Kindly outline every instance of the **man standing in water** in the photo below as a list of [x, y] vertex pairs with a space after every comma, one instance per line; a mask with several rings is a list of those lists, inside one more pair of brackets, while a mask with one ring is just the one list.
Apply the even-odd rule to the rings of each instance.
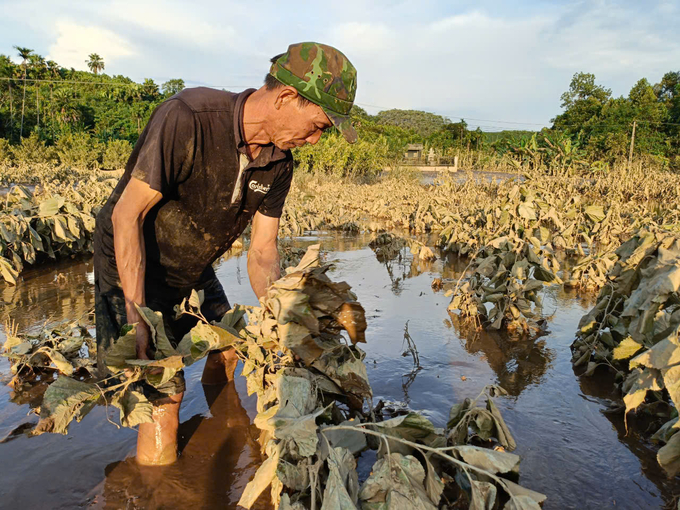
[[[120, 181], [97, 218], [95, 237], [95, 287], [98, 366], [104, 376], [104, 354], [120, 335], [122, 325], [137, 323], [137, 356], [141, 359], [154, 359], [149, 330], [134, 305], [146, 306], [163, 314], [166, 332], [175, 346], [196, 323], [189, 315], [174, 321], [173, 307], [194, 289], [204, 291], [205, 298], [201, 311], [208, 320], [218, 320], [231, 307], [211, 265], [232, 245], [252, 219], [251, 243], [248, 253], [248, 273], [253, 290], [259, 299], [280, 275], [277, 239], [279, 220], [291, 183], [293, 162], [290, 149], [318, 141], [324, 129], [334, 125], [351, 144], [357, 139], [348, 117], [356, 92], [356, 69], [342, 53], [330, 46], [309, 42], [290, 45], [286, 53], [273, 58], [264, 86], [237, 94], [205, 88], [185, 89], [157, 107], [136, 144]], [[176, 459], [179, 409], [185, 387], [182, 373], [160, 387], [145, 385], [142, 389], [154, 405], [153, 422], [139, 425], [137, 459], [140, 464], [170, 464]], [[237, 359], [233, 350], [209, 353], [202, 377], [203, 384], [223, 384], [233, 377]]]

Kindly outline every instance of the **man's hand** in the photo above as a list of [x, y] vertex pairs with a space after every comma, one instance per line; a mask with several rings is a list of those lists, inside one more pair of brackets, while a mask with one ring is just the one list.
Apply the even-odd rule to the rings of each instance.
[[136, 354], [138, 359], [148, 360], [153, 359], [151, 350], [150, 331], [148, 326], [142, 319], [137, 323], [136, 338]]
[[277, 239], [279, 219], [266, 216], [258, 212], [254, 216], [251, 235], [251, 241], [248, 253], [248, 272], [251, 285], [258, 299], [264, 296], [268, 287], [280, 277], [280, 268]]

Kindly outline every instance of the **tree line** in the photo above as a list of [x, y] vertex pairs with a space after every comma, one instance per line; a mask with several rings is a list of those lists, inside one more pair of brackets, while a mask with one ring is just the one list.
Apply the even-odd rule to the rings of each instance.
[[[680, 71], [667, 73], [653, 86], [645, 77], [635, 84], [627, 96], [613, 97], [611, 90], [597, 83], [594, 74], [576, 72], [561, 99], [562, 112], [551, 120], [551, 126], [538, 131], [510, 131], [486, 133], [479, 128], [472, 130], [464, 119], [454, 122], [445, 117], [422, 111], [392, 109], [370, 115], [356, 104], [351, 113], [361, 138], [368, 143], [380, 144], [380, 153], [393, 160], [400, 158], [408, 143], [421, 143], [443, 155], [478, 152], [490, 157], [510, 157], [515, 163], [539, 166], [556, 160], [577, 162], [583, 167], [602, 168], [627, 160], [634, 124], [636, 125], [634, 156], [646, 158], [661, 167], [680, 170]], [[64, 68], [52, 60], [47, 61], [31, 49], [17, 46], [15, 50], [21, 62], [16, 64], [6, 55], [0, 55], [0, 139], [4, 139], [5, 147], [37, 143], [49, 147], [71, 145], [88, 141], [105, 149], [112, 141], [121, 141], [115, 149], [122, 154], [134, 144], [156, 106], [185, 87], [182, 79], [172, 79], [158, 86], [151, 78], [138, 83], [122, 75], [110, 76], [105, 73], [105, 61], [94, 52], [85, 60], [90, 72]]]
[[134, 144], [155, 107], [167, 98], [184, 88], [184, 82], [180, 79], [169, 80], [159, 87], [152, 79], [146, 79], [141, 84], [121, 75], [111, 76], [104, 74], [105, 63], [102, 57], [95, 53], [90, 54], [86, 61], [90, 72], [66, 68], [51, 60], [47, 61], [31, 49], [17, 46], [16, 51], [22, 62], [16, 64], [6, 55], [0, 54], [0, 137], [15, 144], [34, 133], [48, 145], [54, 144], [63, 135], [77, 133], [87, 133], [103, 144], [112, 139], [125, 140]]

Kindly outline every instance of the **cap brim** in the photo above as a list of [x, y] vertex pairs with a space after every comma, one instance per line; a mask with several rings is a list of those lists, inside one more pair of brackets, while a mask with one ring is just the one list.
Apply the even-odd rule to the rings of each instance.
[[334, 125], [342, 134], [348, 143], [355, 143], [358, 138], [357, 132], [352, 125], [348, 115], [341, 115], [326, 108], [322, 107], [323, 110]]

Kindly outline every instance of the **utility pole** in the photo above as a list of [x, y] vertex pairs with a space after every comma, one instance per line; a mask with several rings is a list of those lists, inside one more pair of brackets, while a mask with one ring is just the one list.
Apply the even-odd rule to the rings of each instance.
[[632, 163], [633, 152], [634, 148], [635, 135], [636, 127], [636, 121], [634, 121], [633, 126], [631, 138], [631, 142], [629, 155], [628, 166], [628, 171], [630, 171]]

